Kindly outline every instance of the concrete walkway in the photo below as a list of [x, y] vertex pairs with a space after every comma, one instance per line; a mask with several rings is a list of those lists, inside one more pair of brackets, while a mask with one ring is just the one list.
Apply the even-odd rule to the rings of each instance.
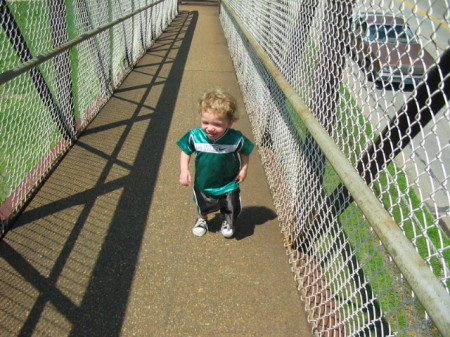
[[[180, 14], [140, 62], [46, 182], [0, 244], [0, 336], [310, 336], [310, 331], [283, 245], [282, 238], [257, 150], [252, 154], [248, 178], [241, 187], [244, 207], [236, 237], [230, 240], [224, 239], [218, 230], [219, 222], [212, 218], [211, 231], [203, 238], [193, 237], [191, 230], [196, 214], [190, 189], [178, 184], [179, 164], [179, 150], [175, 143], [188, 129], [199, 126], [196, 101], [204, 90], [220, 86], [234, 94], [243, 108], [242, 99], [218, 17], [218, 8], [210, 3], [191, 5], [180, 5]], [[245, 111], [241, 110], [242, 118], [235, 126], [252, 138]]]

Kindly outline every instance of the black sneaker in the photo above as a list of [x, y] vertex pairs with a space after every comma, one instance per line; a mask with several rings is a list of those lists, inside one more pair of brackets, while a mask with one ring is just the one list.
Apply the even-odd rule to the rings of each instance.
[[225, 219], [222, 223], [221, 230], [222, 235], [226, 238], [231, 238], [234, 234], [235, 230], [233, 226], [229, 224], [228, 223]]
[[208, 228], [206, 220], [200, 217], [199, 217], [196, 222], [193, 228], [192, 229], [193, 234], [196, 236], [200, 237], [206, 234]]

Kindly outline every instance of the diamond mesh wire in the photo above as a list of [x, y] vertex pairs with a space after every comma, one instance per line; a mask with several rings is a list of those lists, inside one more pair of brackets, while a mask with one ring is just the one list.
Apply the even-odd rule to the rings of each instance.
[[[445, 287], [449, 285], [449, 191], [448, 187], [449, 133], [448, 69], [442, 67], [448, 60], [449, 1], [388, 1], [250, 0], [246, 1], [228, 0], [227, 4], [235, 10], [255, 38], [356, 168]], [[223, 9], [221, 18], [267, 176], [274, 198], [290, 262], [316, 332], [324, 336], [416, 336], [439, 335], [423, 308], [337, 175], [273, 79], [241, 36], [232, 19]], [[136, 15], [0, 86], [0, 175], [1, 221], [8, 220], [59, 157], [98, 111], [132, 66], [176, 15], [176, 0], [167, 0]], [[41, 1], [0, 0], [0, 74], [89, 31], [154, 2], [149, 0], [100, 2], [91, 0]], [[395, 15], [394, 24], [402, 24], [401, 18], [410, 25], [413, 37], [397, 37], [387, 56], [382, 54], [393, 44], [380, 31], [361, 30], [375, 12], [384, 14], [379, 25], [385, 26], [392, 23], [391, 14]], [[415, 40], [420, 46], [419, 54], [413, 54], [412, 42], [404, 49], [402, 39], [409, 43]], [[363, 39], [380, 40], [367, 50]], [[437, 78], [432, 70], [438, 64]]]
[[[58, 159], [70, 146], [80, 131], [89, 123], [132, 67], [170, 23], [177, 13], [177, 0], [166, 0], [159, 3], [155, 0], [106, 1], [86, 0], [48, 0], [0, 0], [0, 75], [3, 83], [0, 87], [0, 226], [1, 232]], [[122, 18], [133, 12], [137, 14], [89, 38], [23, 74], [4, 81], [5, 74], [39, 56], [43, 55], [65, 43]]]
[[221, 20], [255, 137], [274, 199], [290, 262], [309, 316], [316, 332], [322, 336], [432, 336], [440, 334], [397, 267], [394, 258], [389, 255], [361, 211], [287, 99], [246, 39], [228, 8], [232, 10], [308, 107], [356, 169], [448, 292], [449, 280], [450, 231], [449, 188], [450, 130], [448, 49], [449, 19], [449, 1], [384, 1], [252, 0], [246, 1], [222, 0]]

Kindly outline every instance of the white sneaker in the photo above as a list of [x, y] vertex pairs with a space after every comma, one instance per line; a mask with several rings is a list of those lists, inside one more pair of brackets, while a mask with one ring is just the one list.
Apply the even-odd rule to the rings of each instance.
[[193, 228], [192, 229], [193, 234], [196, 236], [200, 237], [206, 234], [208, 228], [206, 220], [200, 217], [199, 217], [196, 222]]
[[225, 219], [222, 223], [221, 230], [222, 235], [226, 238], [231, 238], [234, 234], [235, 230], [233, 226], [229, 225], [227, 221]]

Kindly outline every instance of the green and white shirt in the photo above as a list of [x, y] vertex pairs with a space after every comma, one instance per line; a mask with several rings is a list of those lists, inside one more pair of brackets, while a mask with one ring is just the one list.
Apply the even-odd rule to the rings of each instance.
[[228, 129], [220, 139], [213, 140], [209, 139], [206, 133], [200, 127], [189, 131], [181, 138], [176, 142], [182, 151], [189, 155], [196, 152], [195, 167], [195, 178], [194, 185], [196, 189], [210, 195], [220, 195], [239, 188], [239, 184], [235, 180], [240, 168], [240, 164], [239, 153], [246, 155], [250, 155], [255, 145], [239, 131], [234, 129]]

